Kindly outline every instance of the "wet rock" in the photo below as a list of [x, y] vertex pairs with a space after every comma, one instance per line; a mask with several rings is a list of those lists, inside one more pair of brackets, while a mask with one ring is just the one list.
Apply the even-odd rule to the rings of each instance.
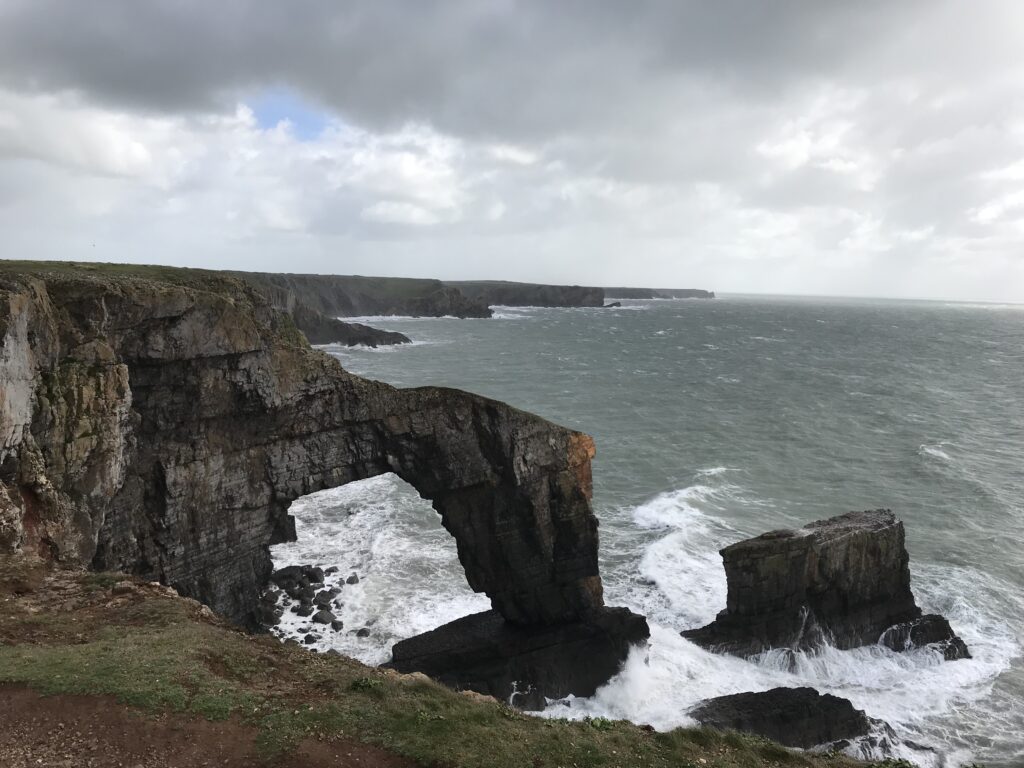
[[511, 703], [525, 709], [539, 709], [545, 705], [545, 698], [561, 698], [568, 695], [589, 696], [619, 670], [632, 646], [648, 639], [649, 631], [646, 620], [624, 608], [604, 608], [579, 621], [544, 627], [520, 627], [506, 621], [494, 610], [464, 617], [427, 633], [396, 643], [390, 666], [402, 673], [419, 671], [455, 689], [468, 689], [506, 702], [516, 693]]
[[325, 575], [332, 575], [336, 573], [340, 570], [338, 566], [331, 566], [324, 570]]
[[282, 612], [270, 605], [263, 603], [257, 609], [257, 617], [261, 626], [268, 628], [277, 625], [282, 615]]
[[828, 642], [842, 649], [876, 643], [891, 626], [918, 620], [922, 616], [910, 588], [909, 557], [905, 547], [903, 526], [888, 509], [851, 513], [812, 523], [798, 530], [777, 530], [721, 549], [728, 583], [727, 606], [709, 626], [682, 632], [683, 636], [707, 648], [739, 655], [752, 655], [769, 648], [811, 649]]
[[964, 641], [955, 634], [947, 620], [940, 615], [930, 614], [915, 620], [898, 624], [886, 630], [881, 639], [882, 644], [896, 651], [902, 651], [934, 645], [941, 651], [946, 660], [955, 660], [963, 658], [972, 658]]
[[314, 611], [312, 605], [301, 604], [292, 608], [292, 612], [296, 613], [299, 617], [308, 617], [312, 615]]
[[307, 634], [303, 639], [303, 644], [310, 645], [316, 643], [319, 639], [317, 635], [311, 634]]
[[313, 604], [323, 607], [327, 607], [331, 604], [333, 595], [331, 591], [327, 590], [323, 590], [315, 595], [313, 599]]
[[322, 584], [324, 581], [324, 571], [322, 568], [310, 565], [302, 566], [302, 575], [307, 579], [310, 584]]
[[300, 566], [295, 565], [282, 568], [275, 571], [271, 575], [270, 580], [277, 585], [287, 590], [288, 587], [296, 585], [302, 574]]
[[321, 624], [329, 624], [336, 619], [334, 615], [330, 610], [323, 609], [313, 614], [312, 619], [315, 622]]
[[617, 301], [615, 301], [604, 305], [604, 308], [618, 308], [622, 306], [621, 302]]
[[268, 589], [260, 598], [261, 603], [272, 605], [276, 604], [279, 600], [282, 594], [281, 590], [272, 589]]
[[347, 578], [345, 583], [351, 585], [358, 584], [360, 580], [358, 575], [355, 573], [353, 573]]
[[338, 619], [331, 620], [331, 626], [332, 630], [336, 631], [340, 631], [344, 629], [344, 625], [343, 621]]
[[776, 688], [765, 692], [737, 694], [709, 699], [698, 706], [688, 714], [704, 726], [722, 730], [732, 730], [759, 735], [789, 747], [810, 748], [865, 736], [869, 733], [871, 722], [863, 711], [857, 709], [846, 699], [827, 694], [822, 695], [812, 688]]
[[362, 638], [369, 637], [371, 633], [369, 628], [364, 627], [360, 629], [356, 632], [356, 637]]

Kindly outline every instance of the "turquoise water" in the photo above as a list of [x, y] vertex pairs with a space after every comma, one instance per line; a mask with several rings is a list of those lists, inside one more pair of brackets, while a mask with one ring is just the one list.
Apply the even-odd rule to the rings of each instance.
[[[927, 766], [982, 759], [992, 765], [1024, 765], [1024, 599], [1024, 307], [859, 300], [726, 297], [710, 301], [624, 301], [622, 309], [500, 309], [492, 320], [380, 318], [374, 324], [408, 334], [415, 345], [381, 350], [328, 348], [351, 371], [400, 386], [445, 385], [485, 394], [588, 433], [596, 440], [594, 509], [601, 521], [601, 554], [607, 601], [644, 612], [654, 625], [650, 650], [635, 652], [623, 673], [590, 700], [554, 704], [550, 713], [572, 717], [598, 713], [668, 727], [688, 722], [685, 709], [704, 697], [778, 685], [807, 684], [848, 697], [870, 714], [891, 722], [897, 737], [890, 750]], [[707, 622], [724, 605], [725, 587], [718, 548], [740, 538], [853, 510], [888, 506], [906, 523], [915, 592], [925, 608], [947, 614], [976, 657], [946, 664], [928, 650], [899, 655], [877, 647], [803, 655], [792, 668], [771, 654], [750, 662], [706, 653], [678, 637], [678, 630]], [[451, 544], [428, 505], [395, 478], [387, 476], [301, 500], [295, 506], [301, 541], [275, 550], [277, 561], [318, 560], [360, 570], [365, 576], [346, 604], [347, 625], [371, 624], [371, 638], [342, 635], [324, 643], [373, 663], [386, 659], [390, 642], [488, 605], [466, 587]], [[910, 742], [930, 746], [935, 752], [910, 749]]]

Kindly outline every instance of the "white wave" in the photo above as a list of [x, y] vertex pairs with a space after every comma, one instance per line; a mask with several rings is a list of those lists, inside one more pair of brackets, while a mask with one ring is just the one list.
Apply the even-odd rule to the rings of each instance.
[[372, 315], [368, 316], [340, 316], [335, 319], [343, 322], [354, 323], [377, 323], [394, 322], [446, 320], [487, 319], [485, 318], [460, 318], [452, 315], [434, 316], [381, 315]]
[[[921, 564], [914, 567], [914, 588], [923, 609], [945, 614], [972, 651], [972, 659], [946, 662], [934, 648], [897, 653], [879, 644], [845, 651], [827, 646], [814, 652], [773, 651], [748, 660], [709, 652], [681, 638], [679, 630], [708, 623], [725, 604], [726, 584], [718, 548], [743, 537], [709, 512], [733, 503], [746, 503], [739, 487], [721, 482], [725, 466], [700, 470], [697, 485], [660, 495], [635, 508], [632, 518], [640, 528], [664, 533], [647, 546], [637, 567], [641, 579], [610, 579], [608, 585], [608, 602], [626, 605], [648, 616], [652, 633], [648, 647], [633, 649], [621, 672], [591, 698], [552, 703], [544, 715], [575, 718], [595, 715], [649, 724], [660, 730], [693, 724], [686, 712], [699, 701], [719, 695], [774, 688], [807, 686], [850, 699], [859, 709], [893, 727], [889, 736], [873, 747], [863, 740], [850, 751], [864, 758], [900, 757], [924, 766], [953, 766], [991, 754], [1017, 754], [1024, 759], [1024, 746], [1013, 742], [1024, 729], [1024, 713], [1014, 706], [1013, 694], [993, 695], [993, 684], [1022, 651], [1017, 639], [1024, 630], [1024, 601], [1016, 597], [1013, 588], [976, 569]], [[993, 742], [993, 722], [1006, 736]], [[935, 748], [935, 753], [915, 748], [914, 744]]]
[[335, 356], [343, 355], [346, 353], [358, 352], [385, 353], [400, 351], [413, 347], [441, 344], [450, 342], [445, 342], [422, 340], [413, 340], [407, 343], [392, 345], [379, 345], [375, 347], [364, 345], [347, 345], [334, 343], [313, 345], [316, 349], [321, 349]]
[[953, 458], [942, 448], [953, 444], [948, 442], [941, 442], [933, 444], [923, 444], [918, 447], [918, 455], [931, 457], [949, 463], [953, 462]]
[[[333, 649], [372, 665], [389, 660], [393, 643], [434, 628], [449, 621], [491, 607], [487, 597], [470, 591], [451, 536], [443, 529], [436, 511], [412, 489], [393, 475], [385, 475], [298, 499], [290, 509], [296, 520], [297, 541], [272, 547], [275, 568], [308, 563], [341, 569], [326, 579], [325, 587], [340, 586], [340, 606], [330, 609], [346, 625], [340, 633], [313, 623], [286, 610], [277, 634], [300, 640], [312, 629], [320, 638], [312, 647], [321, 651]], [[360, 577], [357, 585], [343, 583], [353, 571]], [[364, 627], [371, 631], [367, 638], [356, 635]]]

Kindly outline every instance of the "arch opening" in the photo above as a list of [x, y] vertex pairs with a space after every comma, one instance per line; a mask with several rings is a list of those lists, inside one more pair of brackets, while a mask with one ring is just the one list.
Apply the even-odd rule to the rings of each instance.
[[300, 616], [302, 602], [273, 583], [267, 592], [282, 615], [272, 629], [273, 634], [302, 642], [319, 651], [334, 650], [374, 666], [389, 661], [393, 644], [446, 623], [492, 607], [487, 595], [472, 591], [458, 558], [456, 541], [444, 527], [430, 502], [392, 472], [299, 497], [288, 508], [295, 522], [295, 540], [270, 547], [275, 570], [292, 566], [312, 566], [325, 572], [323, 586], [314, 589], [340, 626], [313, 621], [313, 614]]

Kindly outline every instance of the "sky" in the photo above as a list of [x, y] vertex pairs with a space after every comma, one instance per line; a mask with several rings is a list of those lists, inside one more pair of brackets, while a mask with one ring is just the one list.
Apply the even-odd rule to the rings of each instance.
[[0, 0], [0, 258], [121, 261], [237, 269], [713, 289], [722, 292], [881, 296], [1024, 302], [1024, 4], [1016, 0], [636, 0], [404, 0], [262, 2], [258, 0]]

